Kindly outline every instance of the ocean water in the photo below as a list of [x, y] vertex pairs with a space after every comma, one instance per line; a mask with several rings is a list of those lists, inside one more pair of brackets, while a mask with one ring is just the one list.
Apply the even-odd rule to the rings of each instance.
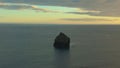
[[[0, 24], [0, 68], [120, 68], [120, 25], [41, 25], [26, 25], [8, 24]], [[63, 32], [71, 38], [70, 50], [58, 50], [54, 49], [53, 45], [55, 37], [60, 33], [58, 32]]]

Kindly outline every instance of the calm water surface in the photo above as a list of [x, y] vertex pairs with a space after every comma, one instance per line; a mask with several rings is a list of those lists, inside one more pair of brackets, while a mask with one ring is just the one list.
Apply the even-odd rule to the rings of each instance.
[[[0, 68], [120, 68], [120, 25], [13, 25], [1, 24], [0, 27]], [[68, 50], [55, 50], [53, 47], [54, 38], [60, 33], [58, 32], [63, 32], [71, 38], [71, 48], [68, 52]]]

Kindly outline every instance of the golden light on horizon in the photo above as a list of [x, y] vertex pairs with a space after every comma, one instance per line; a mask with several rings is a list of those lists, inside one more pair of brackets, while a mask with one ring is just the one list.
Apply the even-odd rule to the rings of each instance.
[[[87, 14], [89, 13], [95, 13], [99, 14], [100, 12], [101, 11], [90, 10], [86, 10], [78, 8], [63, 7], [57, 6], [38, 6], [30, 5], [31, 6], [29, 7], [33, 9], [21, 10], [12, 10], [4, 9], [0, 9], [1, 13], [0, 20], [1, 23], [14, 23], [18, 24], [16, 23], [21, 24], [19, 23], [24, 24], [120, 24], [120, 17], [116, 17], [104, 16], [95, 16]], [[61, 12], [50, 12], [52, 11], [48, 12], [50, 11], [46, 12], [43, 11], [48, 9], [51, 10], [55, 10], [56, 9], [60, 11]], [[39, 10], [41, 11], [36, 11], [36, 9]], [[47, 9], [43, 9], [43, 8], [47, 8]], [[21, 7], [21, 4], [20, 5]]]

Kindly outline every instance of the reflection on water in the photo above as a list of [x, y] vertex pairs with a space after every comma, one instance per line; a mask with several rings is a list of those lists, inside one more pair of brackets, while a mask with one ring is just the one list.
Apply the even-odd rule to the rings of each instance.
[[55, 59], [54, 64], [55, 62], [55, 68], [70, 68], [70, 51], [68, 50], [58, 50], [56, 49], [54, 50], [55, 54]]

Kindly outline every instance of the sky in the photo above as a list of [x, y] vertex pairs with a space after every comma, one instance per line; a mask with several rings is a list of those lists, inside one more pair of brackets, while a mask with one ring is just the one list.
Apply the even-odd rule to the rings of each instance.
[[114, 24], [112, 25], [120, 24], [120, 10], [119, 8], [120, 0], [0, 0], [0, 23], [7, 23], [24, 24]]

